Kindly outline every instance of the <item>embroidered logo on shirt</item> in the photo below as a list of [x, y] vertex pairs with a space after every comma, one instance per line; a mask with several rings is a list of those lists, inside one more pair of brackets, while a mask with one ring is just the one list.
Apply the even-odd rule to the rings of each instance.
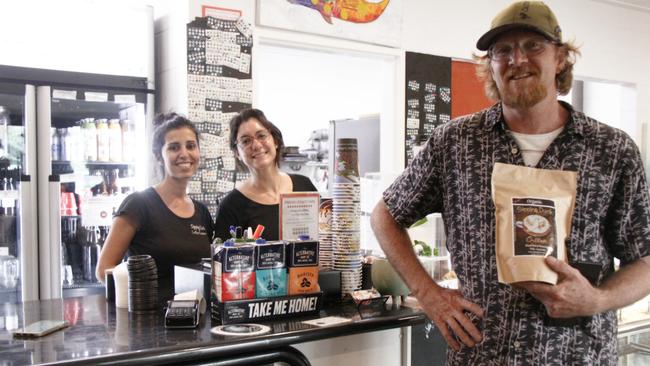
[[206, 236], [207, 234], [205, 227], [202, 225], [200, 225], [190, 224], [191, 234], [193, 235]]

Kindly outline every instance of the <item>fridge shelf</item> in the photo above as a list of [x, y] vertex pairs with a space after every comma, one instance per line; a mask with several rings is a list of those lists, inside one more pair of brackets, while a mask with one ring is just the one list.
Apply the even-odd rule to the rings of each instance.
[[3, 302], [9, 302], [11, 303], [19, 301], [20, 297], [18, 292], [16, 288], [12, 289], [6, 289], [2, 288], [1, 290], [0, 288], [0, 297], [4, 298], [3, 299]]
[[63, 289], [67, 289], [88, 288], [103, 288], [104, 286], [102, 283], [98, 282], [92, 282], [85, 280], [81, 280], [71, 285], [63, 285]]
[[86, 162], [86, 167], [89, 169], [94, 169], [98, 170], [107, 169], [127, 169], [130, 167], [136, 166], [134, 162]]
[[137, 103], [118, 103], [108, 100], [104, 102], [98, 102], [82, 100], [72, 100], [52, 98], [52, 108], [53, 126], [58, 128], [76, 126], [79, 120], [91, 116], [94, 118], [104, 118], [108, 119], [115, 118], [120, 118], [120, 112], [132, 106]]
[[60, 160], [52, 160], [52, 174], [60, 175], [69, 174], [73, 174], [74, 172], [70, 161]]
[[103, 286], [94, 286], [90, 287], [63, 288], [63, 298], [76, 297], [84, 297], [94, 295], [104, 294], [105, 290]]
[[8, 199], [15, 200], [19, 198], [19, 191], [17, 190], [0, 190], [0, 199]]

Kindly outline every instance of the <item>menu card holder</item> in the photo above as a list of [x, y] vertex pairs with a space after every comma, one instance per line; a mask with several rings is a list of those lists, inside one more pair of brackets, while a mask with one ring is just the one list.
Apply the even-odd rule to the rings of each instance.
[[380, 315], [386, 311], [386, 303], [389, 297], [388, 295], [382, 297], [364, 300], [356, 304], [359, 313], [362, 319], [372, 318]]

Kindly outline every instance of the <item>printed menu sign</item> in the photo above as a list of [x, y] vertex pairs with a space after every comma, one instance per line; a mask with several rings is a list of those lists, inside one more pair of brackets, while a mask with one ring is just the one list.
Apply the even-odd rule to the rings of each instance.
[[318, 240], [320, 195], [317, 192], [312, 193], [293, 193], [281, 194], [280, 199], [279, 225], [280, 231], [280, 240], [297, 240], [301, 235], [306, 235], [313, 240]]
[[557, 258], [555, 227], [555, 205], [554, 201], [546, 199], [530, 198], [512, 198], [513, 210], [514, 234], [513, 236], [515, 256], [552, 256]]

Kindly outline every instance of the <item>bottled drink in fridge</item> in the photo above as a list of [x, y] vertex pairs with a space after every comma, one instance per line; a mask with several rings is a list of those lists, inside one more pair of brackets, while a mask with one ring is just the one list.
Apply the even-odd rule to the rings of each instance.
[[8, 148], [8, 128], [10, 121], [10, 117], [8, 109], [4, 106], [0, 106], [0, 157], [4, 157], [7, 156]]
[[95, 282], [95, 271], [98, 257], [101, 251], [100, 238], [100, 230], [96, 227], [88, 227], [86, 230], [86, 238], [83, 247], [82, 257], [83, 261], [82, 268], [84, 279], [91, 282]]
[[69, 128], [68, 129], [68, 142], [69, 144], [68, 149], [71, 155], [71, 159], [76, 161], [82, 159], [84, 152], [84, 142], [81, 127], [79, 126], [74, 126]]
[[110, 161], [115, 162], [121, 162], [123, 157], [122, 156], [122, 131], [119, 123], [119, 119], [111, 119], [108, 126], [109, 130], [109, 155]]
[[62, 128], [58, 130], [60, 150], [59, 155], [60, 153], [60, 160], [64, 160], [67, 161], [71, 160], [71, 143], [67, 128]]
[[86, 118], [83, 124], [84, 146], [84, 159], [87, 161], [97, 161], [97, 140], [96, 127], [93, 118]]
[[60, 153], [60, 142], [59, 135], [57, 129], [52, 127], [51, 130], [51, 158], [54, 162], [55, 161], [61, 160]]
[[135, 131], [134, 126], [132, 121], [128, 120], [122, 120], [122, 156], [124, 161], [134, 161], [135, 157]]
[[97, 144], [97, 161], [108, 162], [110, 158], [109, 152], [109, 148], [110, 140], [108, 126], [106, 119], [96, 119]]

